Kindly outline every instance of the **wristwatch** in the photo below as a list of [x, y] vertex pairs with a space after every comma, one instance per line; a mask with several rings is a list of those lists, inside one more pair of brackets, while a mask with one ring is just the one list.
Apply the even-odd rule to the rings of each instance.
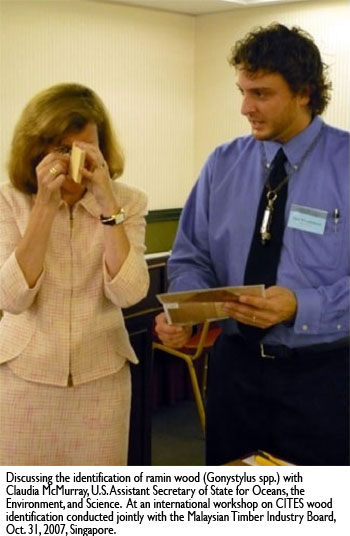
[[107, 225], [118, 225], [124, 222], [125, 218], [125, 213], [123, 209], [120, 209], [117, 213], [110, 216], [105, 216], [101, 214], [100, 216], [100, 220], [102, 224]]

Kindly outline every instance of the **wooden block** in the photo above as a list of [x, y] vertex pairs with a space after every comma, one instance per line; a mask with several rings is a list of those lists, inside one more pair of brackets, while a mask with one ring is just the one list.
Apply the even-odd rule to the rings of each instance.
[[84, 166], [85, 158], [86, 153], [76, 145], [73, 142], [69, 165], [69, 174], [75, 182], [80, 183], [81, 181], [81, 177], [80, 168]]

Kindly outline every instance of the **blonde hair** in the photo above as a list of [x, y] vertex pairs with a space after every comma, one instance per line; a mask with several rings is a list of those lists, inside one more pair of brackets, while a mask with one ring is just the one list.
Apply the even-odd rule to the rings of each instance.
[[82, 85], [74, 83], [62, 83], [43, 90], [32, 98], [23, 111], [15, 128], [11, 146], [8, 164], [9, 177], [13, 185], [19, 190], [26, 193], [37, 193], [36, 167], [45, 155], [49, 146], [58, 147], [65, 136], [72, 133], [81, 131], [88, 123], [93, 123], [97, 126], [100, 149], [107, 163], [112, 177], [117, 178], [122, 174], [124, 167], [124, 155], [115, 134], [107, 111], [102, 101], [94, 91]]

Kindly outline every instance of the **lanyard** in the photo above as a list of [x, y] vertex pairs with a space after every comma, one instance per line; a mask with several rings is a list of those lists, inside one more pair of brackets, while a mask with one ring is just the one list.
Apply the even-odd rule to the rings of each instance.
[[291, 171], [287, 173], [285, 177], [279, 182], [275, 188], [271, 188], [269, 181], [269, 175], [268, 171], [269, 167], [267, 160], [264, 144], [262, 142], [262, 156], [265, 179], [264, 188], [267, 188], [266, 199], [267, 203], [264, 212], [260, 229], [261, 242], [264, 246], [271, 238], [271, 228], [274, 205], [280, 191], [288, 182], [291, 177], [301, 166], [307, 157], [315, 146], [321, 135], [323, 127], [323, 124], [319, 131], [308, 146], [302, 156], [299, 162], [291, 168]]

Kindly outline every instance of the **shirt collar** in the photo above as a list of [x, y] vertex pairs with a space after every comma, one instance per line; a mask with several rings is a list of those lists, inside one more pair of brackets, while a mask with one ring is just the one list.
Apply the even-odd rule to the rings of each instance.
[[316, 116], [308, 126], [302, 131], [285, 144], [273, 141], [263, 141], [266, 157], [268, 163], [271, 163], [275, 156], [278, 150], [282, 147], [287, 157], [289, 163], [293, 166], [295, 166], [299, 164], [306, 150], [310, 145], [321, 129], [323, 125], [323, 121], [320, 117]]
[[83, 197], [77, 204], [79, 204], [83, 207], [93, 216], [98, 218], [99, 217], [101, 213], [101, 209], [95, 198], [91, 192], [87, 191]]
[[[80, 205], [82, 207], [94, 217], [98, 218], [101, 214], [101, 210], [94, 196], [88, 191], [86, 191], [83, 197], [72, 206], [74, 212], [76, 209], [76, 207]], [[61, 200], [58, 208], [68, 207], [67, 203], [63, 200]]]
[[[86, 191], [83, 197], [77, 202], [73, 205], [73, 209], [74, 208], [79, 205], [80, 205], [88, 212], [94, 217], [99, 217], [101, 213], [101, 210], [94, 196], [88, 191]], [[59, 204], [59, 208], [63, 207], [68, 206], [65, 201], [61, 200]], [[32, 194], [33, 204], [38, 194]]]

